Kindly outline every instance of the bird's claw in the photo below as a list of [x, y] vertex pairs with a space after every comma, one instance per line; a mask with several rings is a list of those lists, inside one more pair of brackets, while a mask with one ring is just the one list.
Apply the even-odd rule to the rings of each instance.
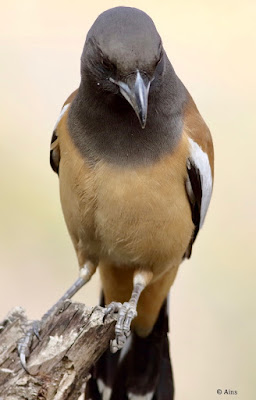
[[109, 315], [113, 315], [115, 313], [119, 312], [120, 308], [121, 310], [122, 304], [123, 303], [117, 302], [112, 302], [107, 306], [105, 307], [104, 312], [104, 318], [105, 318]]
[[40, 335], [40, 329], [41, 325], [40, 321], [33, 321], [30, 327], [26, 332], [25, 334], [19, 341], [17, 348], [21, 364], [25, 371], [29, 374], [30, 374], [29, 369], [28, 371], [26, 359], [27, 357], [30, 353], [30, 349], [32, 344], [33, 338], [35, 336], [40, 340], [41, 340]]
[[106, 307], [105, 311], [105, 315], [113, 314], [114, 312], [118, 312], [118, 317], [117, 322], [115, 328], [115, 339], [111, 341], [110, 345], [110, 349], [112, 353], [114, 353], [119, 350], [123, 347], [127, 339], [130, 334], [130, 328], [132, 320], [137, 316], [137, 312], [135, 307], [131, 302], [126, 302], [122, 304], [117, 302], [112, 302]]
[[41, 324], [40, 321], [36, 320], [37, 321], [33, 321], [32, 325], [32, 329], [34, 334], [37, 338], [40, 342], [41, 341], [40, 332], [41, 328]]

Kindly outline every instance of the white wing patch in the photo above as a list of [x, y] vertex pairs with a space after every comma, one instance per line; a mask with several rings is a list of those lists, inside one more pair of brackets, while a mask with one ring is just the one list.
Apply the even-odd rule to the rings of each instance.
[[102, 396], [102, 400], [109, 400], [111, 396], [112, 392], [112, 389], [106, 385], [104, 383], [102, 379], [97, 379], [97, 381], [98, 389]]
[[63, 107], [57, 120], [55, 125], [54, 130], [56, 129], [59, 123], [66, 111], [70, 105], [70, 103], [67, 104]]
[[151, 400], [153, 398], [154, 392], [150, 392], [144, 395], [137, 395], [130, 392], [129, 394], [128, 392], [128, 399], [131, 400]]
[[[201, 204], [200, 219], [200, 223], [199, 228], [201, 228], [203, 224], [209, 205], [212, 193], [212, 176], [211, 169], [208, 156], [201, 148], [196, 142], [189, 138], [190, 148], [190, 157], [193, 162], [198, 169], [199, 170], [202, 188], [202, 197]], [[192, 190], [187, 187], [187, 190]]]

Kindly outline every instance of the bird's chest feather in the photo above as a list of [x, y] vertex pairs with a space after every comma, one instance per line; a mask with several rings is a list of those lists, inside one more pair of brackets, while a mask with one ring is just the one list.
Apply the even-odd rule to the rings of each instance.
[[113, 165], [101, 161], [90, 167], [71, 144], [66, 141], [61, 152], [60, 177], [60, 184], [61, 200], [65, 219], [74, 243], [77, 242], [85, 248], [88, 253], [95, 253], [101, 259], [122, 265], [151, 265], [168, 263], [171, 258], [175, 263], [179, 262], [185, 250], [184, 246], [189, 242], [193, 229], [190, 209], [185, 190], [187, 145], [187, 139], [182, 139], [177, 150], [174, 155], [169, 155], [158, 162], [151, 165], [141, 167], [128, 167]]

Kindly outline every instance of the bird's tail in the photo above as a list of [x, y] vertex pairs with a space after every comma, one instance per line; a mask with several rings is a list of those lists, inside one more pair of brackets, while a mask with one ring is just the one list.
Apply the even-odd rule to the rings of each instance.
[[[85, 399], [96, 400], [173, 400], [173, 395], [174, 391], [173, 384], [172, 370], [169, 352], [168, 327], [168, 318], [167, 301], [166, 299], [160, 311], [158, 318], [150, 335], [144, 338], [139, 337], [135, 332], [131, 333], [123, 349], [113, 355], [108, 348], [91, 371], [91, 377], [87, 384]], [[104, 300], [102, 296], [102, 305], [104, 305]]]

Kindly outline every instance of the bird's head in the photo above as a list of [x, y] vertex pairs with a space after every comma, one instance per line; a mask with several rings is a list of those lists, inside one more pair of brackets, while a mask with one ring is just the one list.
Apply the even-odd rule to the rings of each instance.
[[146, 14], [138, 9], [126, 7], [116, 7], [102, 13], [96, 20], [88, 33], [81, 59], [81, 69], [82, 81], [89, 79], [92, 85], [95, 85], [95, 92], [102, 96], [105, 94], [116, 96], [121, 95], [133, 108], [140, 122], [142, 129], [146, 124], [147, 116], [149, 91], [159, 86], [159, 82], [164, 69], [164, 61], [162, 43], [159, 35], [151, 18]]

